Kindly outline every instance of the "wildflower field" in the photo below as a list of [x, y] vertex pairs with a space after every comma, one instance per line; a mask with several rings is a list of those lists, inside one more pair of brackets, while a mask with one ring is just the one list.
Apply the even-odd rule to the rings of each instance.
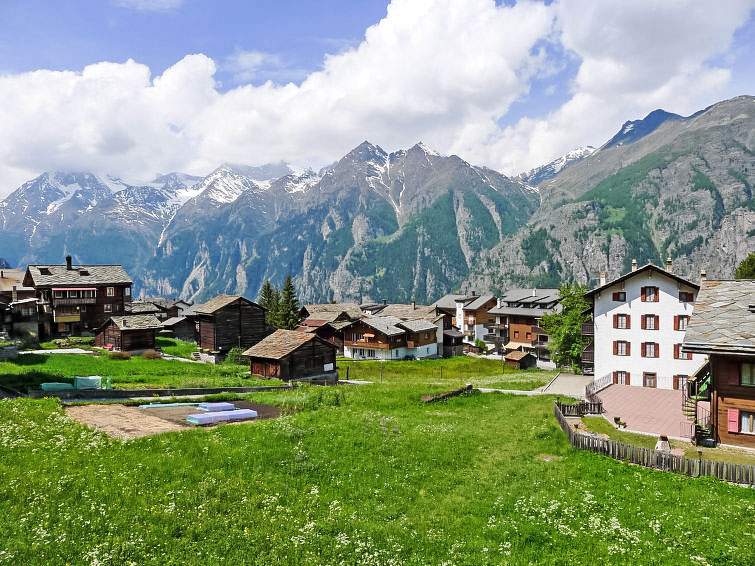
[[[411, 365], [402, 378], [385, 371], [382, 384], [328, 388], [310, 387], [250, 395], [251, 400], [291, 408], [283, 418], [174, 433], [126, 441], [114, 440], [68, 419], [58, 400], [0, 400], [0, 564], [349, 564], [475, 565], [480, 564], [755, 564], [755, 491], [708, 478], [692, 479], [644, 469], [572, 449], [552, 416], [553, 398], [474, 394], [422, 405], [420, 395], [450, 390], [473, 378], [414, 373]], [[533, 375], [526, 372], [498, 377], [523, 382]]]

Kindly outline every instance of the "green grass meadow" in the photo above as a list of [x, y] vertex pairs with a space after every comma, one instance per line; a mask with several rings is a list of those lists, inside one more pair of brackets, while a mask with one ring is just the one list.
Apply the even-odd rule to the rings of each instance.
[[[755, 560], [755, 491], [708, 478], [694, 479], [653, 471], [572, 449], [552, 415], [553, 398], [475, 393], [423, 405], [419, 397], [491, 377], [483, 364], [475, 377], [473, 359], [463, 358], [444, 366], [444, 379], [430, 371], [443, 363], [405, 362], [404, 371], [383, 372], [383, 380], [364, 386], [316, 387], [252, 394], [250, 399], [290, 409], [279, 419], [171, 433], [128, 441], [115, 440], [68, 419], [58, 400], [0, 400], [0, 564], [266, 564], [336, 565], [665, 564], [753, 564]], [[360, 361], [355, 380], [375, 373]], [[527, 381], [511, 372], [511, 382]]]

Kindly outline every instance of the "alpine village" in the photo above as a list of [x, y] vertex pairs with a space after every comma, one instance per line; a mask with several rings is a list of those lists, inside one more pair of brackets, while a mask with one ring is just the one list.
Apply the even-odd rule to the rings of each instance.
[[[250, 158], [254, 166], [195, 158], [185, 170], [209, 174], [159, 173], [153, 163], [190, 163], [167, 159], [171, 143], [193, 148], [188, 126], [170, 124], [172, 142], [142, 150], [146, 182], [132, 182], [87, 162], [100, 149], [67, 160], [62, 142], [40, 167], [0, 158], [0, 175], [33, 170], [0, 196], [0, 565], [161, 565], [165, 564], [402, 565], [633, 564], [755, 565], [755, 97], [742, 94], [683, 115], [659, 109], [608, 129], [615, 134], [598, 147], [585, 146], [514, 176], [484, 166], [465, 136], [488, 135], [491, 146], [546, 123], [471, 123], [444, 154], [421, 142], [389, 150], [369, 141], [339, 147], [317, 131], [318, 155], [342, 156], [319, 169]], [[94, 79], [96, 95], [122, 98], [107, 120], [126, 122], [134, 118], [125, 107], [153, 104], [169, 84], [177, 115], [193, 103], [194, 127], [207, 120], [220, 129], [201, 143], [228, 149], [221, 138], [259, 116], [257, 108], [240, 110], [224, 122], [217, 113], [252, 96], [281, 105], [343, 72], [391, 97], [391, 86], [348, 65], [376, 42], [391, 44], [388, 24], [419, 10], [427, 21], [412, 30], [421, 38], [440, 2], [391, 1], [385, 19], [366, 30], [364, 43], [324, 57], [323, 69], [284, 86], [264, 73], [296, 73], [294, 58], [240, 49], [211, 67], [209, 95], [180, 73], [204, 70], [204, 55], [192, 55], [154, 78], [130, 58], [125, 65], [155, 90], [143, 99], [111, 77], [121, 63], [99, 63], [80, 72], [48, 71], [62, 80]], [[529, 81], [553, 80], [576, 65], [579, 39], [566, 19], [531, 47], [517, 77], [539, 58], [563, 57], [563, 62]], [[144, 1], [97, 7], [138, 18], [177, 18], [200, 9], [200, 3]], [[427, 124], [437, 103], [450, 113], [455, 103], [403, 96], [395, 120]], [[120, 133], [80, 131], [92, 148], [113, 144], [111, 167], [123, 170]], [[562, 2], [478, 2], [483, 11], [575, 9]], [[18, 107], [0, 68], [1, 124]], [[277, 134], [268, 153], [290, 154], [300, 141]], [[328, 128], [345, 128], [334, 94]], [[0, 157], [31, 150], [11, 136]], [[750, 42], [754, 14], [731, 41]], [[622, 71], [605, 66], [591, 80], [609, 81]], [[440, 26], [452, 30], [460, 13], [455, 4]], [[483, 35], [483, 19], [466, 24], [465, 34]], [[535, 94], [512, 105], [542, 103]], [[581, 69], [572, 90], [590, 79]], [[281, 109], [275, 127], [293, 119]], [[247, 18], [243, 25], [273, 41]], [[145, 41], [153, 28], [134, 28]], [[721, 54], [704, 65], [725, 65]], [[434, 141], [446, 134], [427, 127]], [[639, 29], [657, 24], [637, 19]]]

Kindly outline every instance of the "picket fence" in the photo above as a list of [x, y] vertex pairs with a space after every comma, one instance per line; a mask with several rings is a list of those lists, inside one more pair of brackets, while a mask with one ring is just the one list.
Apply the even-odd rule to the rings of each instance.
[[572, 446], [579, 449], [586, 450], [620, 460], [650, 468], [694, 477], [711, 476], [729, 482], [751, 486], [755, 485], [755, 466], [714, 461], [702, 459], [693, 459], [673, 455], [668, 452], [650, 449], [627, 444], [582, 433], [572, 428], [567, 421], [564, 412], [574, 412], [570, 405], [554, 402], [554, 414], [562, 429], [567, 435]]

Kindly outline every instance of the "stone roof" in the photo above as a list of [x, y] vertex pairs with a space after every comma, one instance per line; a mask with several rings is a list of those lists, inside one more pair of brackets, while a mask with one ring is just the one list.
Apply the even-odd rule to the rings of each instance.
[[150, 314], [146, 314], [144, 315], [134, 315], [118, 316], [110, 318], [120, 330], [134, 330], [161, 329], [161, 322], [154, 316]]
[[137, 301], [133, 301], [130, 305], [130, 312], [133, 314], [147, 314], [160, 312], [163, 310], [153, 303], [149, 302]]
[[25, 271], [13, 268], [15, 269], [0, 269], [0, 291], [5, 291], [10, 292], [15, 285], [17, 291], [28, 291], [34, 289], [31, 287], [24, 287], [23, 282]]
[[460, 294], [447, 294], [442, 297], [432, 304], [432, 306], [445, 309], [456, 309], [456, 300], [466, 298], [466, 295]]
[[244, 352], [244, 356], [279, 360], [297, 349], [303, 345], [313, 340], [320, 340], [317, 336], [311, 333], [292, 330], [279, 329], [261, 341]]
[[29, 265], [26, 269], [32, 280], [34, 287], [53, 286], [72, 286], [118, 284], [132, 284], [131, 279], [121, 265], [73, 265], [70, 270], [64, 265]]
[[687, 327], [683, 343], [683, 350], [688, 352], [707, 353], [742, 353], [755, 354], [755, 280], [741, 280], [717, 281], [703, 281], [698, 294], [693, 313]]
[[413, 332], [419, 332], [433, 330], [437, 330], [436, 325], [426, 320], [422, 319], [417, 319], [413, 320], [407, 320], [400, 322], [400, 326], [405, 328]]
[[378, 331], [388, 336], [393, 336], [402, 334], [406, 331], [398, 326], [402, 323], [402, 320], [396, 317], [382, 316], [372, 316], [361, 319], [364, 323]]
[[195, 305], [190, 309], [192, 314], [211, 314], [227, 306], [240, 299], [253, 304], [257, 304], [239, 295], [230, 295], [220, 294], [203, 304]]
[[508, 307], [504, 306], [500, 307], [494, 307], [488, 311], [489, 314], [498, 315], [528, 316], [535, 317], [540, 317], [548, 313], [559, 312], [563, 308], [559, 303], [550, 309], [534, 307], [526, 307], [522, 306], [518, 307]]
[[[319, 313], [330, 312], [340, 313], [344, 312], [353, 319], [361, 318], [363, 314], [360, 306], [356, 303], [342, 302], [344, 303], [332, 303], [310, 304], [304, 306], [304, 307], [312, 318], [322, 318]], [[316, 312], [318, 316], [314, 316]]]
[[491, 294], [487, 295], [482, 295], [476, 298], [469, 303], [464, 305], [463, 310], [476, 310], [482, 308], [488, 301], [495, 300], [495, 296]]
[[180, 316], [178, 317], [172, 317], [165, 320], [161, 323], [161, 326], [165, 328], [174, 326], [188, 319], [184, 316]]
[[139, 301], [148, 302], [154, 304], [162, 309], [166, 310], [174, 306], [179, 303], [183, 303], [187, 306], [191, 306], [192, 304], [180, 299], [168, 299], [161, 297], [144, 297]]
[[413, 319], [420, 319], [433, 320], [437, 318], [435, 306], [419, 305], [412, 306], [411, 304], [397, 304], [388, 304], [379, 311], [379, 316], [390, 316], [406, 320]]

